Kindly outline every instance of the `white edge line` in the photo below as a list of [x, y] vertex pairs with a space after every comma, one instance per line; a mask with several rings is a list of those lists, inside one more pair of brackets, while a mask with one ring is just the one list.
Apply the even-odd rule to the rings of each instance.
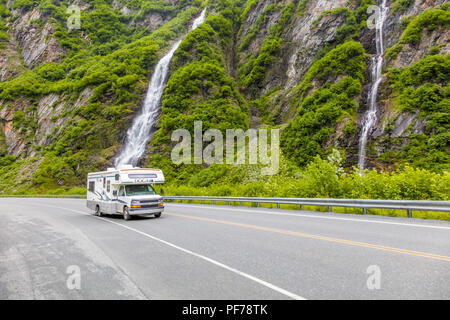
[[78, 213], [91, 216], [99, 219], [135, 232], [139, 234], [159, 242], [176, 249], [211, 263], [215, 265], [244, 277], [260, 284], [268, 288], [278, 292], [295, 300], [306, 300], [306, 298], [300, 296], [279, 287], [263, 280], [241, 271], [226, 265], [213, 259], [207, 257], [161, 239], [136, 229], [117, 222], [111, 221], [111, 220], [92, 215], [86, 212], [71, 209], [63, 207], [44, 205], [50, 207], [61, 209]]
[[450, 230], [450, 227], [441, 226], [437, 226], [418, 224], [405, 223], [384, 221], [373, 220], [361, 219], [343, 218], [339, 217], [326, 217], [324, 216], [304, 214], [288, 213], [276, 211], [277, 212], [271, 212], [259, 210], [248, 210], [244, 209], [228, 208], [209, 206], [204, 206], [194, 205], [175, 203], [164, 203], [168, 205], [173, 205], [182, 207], [201, 208], [205, 209], [208, 208], [219, 210], [237, 211], [255, 213], [261, 213], [275, 215], [283, 215], [301, 217], [311, 218], [326, 219], [340, 220], [360, 222], [387, 224], [406, 226], [415, 227], [434, 228], [439, 229], [445, 229]]

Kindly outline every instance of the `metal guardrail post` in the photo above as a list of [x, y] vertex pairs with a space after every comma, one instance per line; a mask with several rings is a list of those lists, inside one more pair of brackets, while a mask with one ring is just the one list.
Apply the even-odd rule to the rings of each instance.
[[411, 209], [407, 209], [407, 216], [408, 218], [412, 218], [412, 210]]
[[367, 215], [367, 208], [363, 208], [363, 215]]

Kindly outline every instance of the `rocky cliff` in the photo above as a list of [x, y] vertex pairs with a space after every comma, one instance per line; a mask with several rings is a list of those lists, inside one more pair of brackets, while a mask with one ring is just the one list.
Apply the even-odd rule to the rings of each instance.
[[[207, 18], [204, 24], [185, 38], [175, 54], [162, 104], [160, 123], [141, 164], [162, 166], [173, 176], [185, 175], [185, 171], [172, 167], [168, 160], [171, 148], [170, 133], [177, 128], [192, 128], [193, 119], [204, 121], [204, 129], [282, 127], [281, 141], [283, 156], [298, 167], [304, 166], [317, 155], [325, 156], [334, 148], [346, 155], [346, 168], [356, 165], [362, 118], [367, 108], [371, 58], [375, 53], [375, 31], [366, 24], [372, 17], [374, 0], [209, 0], [207, 4]], [[82, 186], [87, 172], [111, 166], [123, 140], [134, 114], [138, 111], [155, 63], [177, 38], [183, 35], [202, 5], [201, 1], [173, 0], [100, 1], [0, 0], [0, 153], [0, 191], [43, 190]], [[385, 26], [386, 52], [383, 69], [383, 81], [379, 91], [377, 121], [369, 135], [367, 158], [368, 166], [389, 171], [406, 163], [436, 171], [449, 170], [449, 104], [448, 100], [449, 48], [449, 7], [444, 0], [388, 0], [390, 10]], [[67, 9], [74, 3], [80, 10], [80, 29], [68, 30], [67, 21], [73, 12]]]

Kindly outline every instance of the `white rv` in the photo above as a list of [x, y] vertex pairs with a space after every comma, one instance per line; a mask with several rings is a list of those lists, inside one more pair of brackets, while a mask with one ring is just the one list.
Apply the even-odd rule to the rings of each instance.
[[118, 214], [123, 215], [124, 219], [128, 220], [134, 215], [150, 216], [159, 217], [164, 209], [163, 199], [153, 188], [153, 184], [164, 183], [164, 176], [161, 170], [157, 169], [143, 168], [139, 168], [126, 165], [118, 169], [110, 168], [106, 171], [101, 172], [89, 173], [87, 181], [87, 207], [95, 211], [96, 215], [100, 216], [103, 214]]

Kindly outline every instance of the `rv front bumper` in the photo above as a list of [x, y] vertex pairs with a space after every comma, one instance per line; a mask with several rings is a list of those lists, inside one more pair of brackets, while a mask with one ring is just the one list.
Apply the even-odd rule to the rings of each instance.
[[152, 215], [163, 212], [164, 210], [164, 206], [159, 206], [161, 207], [153, 208], [132, 208], [129, 210], [129, 214], [132, 215]]

